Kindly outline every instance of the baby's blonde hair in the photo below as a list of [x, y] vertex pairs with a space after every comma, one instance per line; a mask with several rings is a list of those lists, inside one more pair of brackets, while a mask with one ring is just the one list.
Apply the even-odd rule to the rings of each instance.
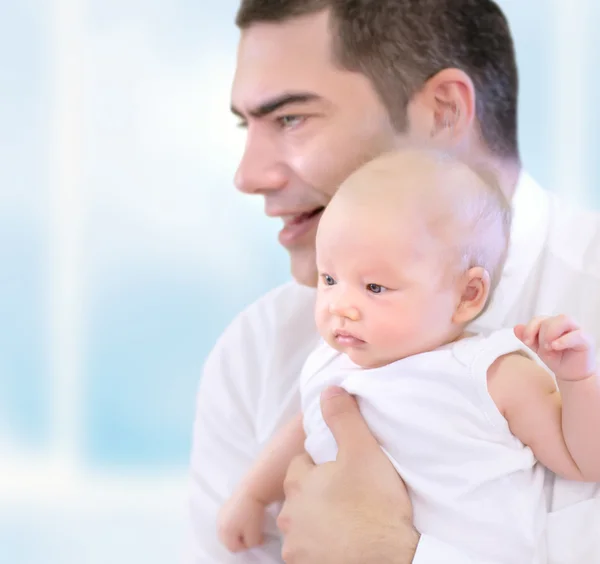
[[470, 203], [473, 207], [470, 226], [471, 232], [463, 244], [460, 252], [461, 270], [465, 272], [474, 267], [483, 267], [490, 275], [490, 294], [494, 291], [500, 281], [508, 253], [512, 220], [512, 212], [510, 204], [501, 189], [496, 176], [493, 172], [487, 169], [477, 169], [471, 169], [484, 181], [480, 195], [475, 194]]
[[512, 215], [511, 206], [501, 189], [496, 176], [493, 172], [487, 169], [472, 169], [473, 172], [478, 175], [482, 182], [477, 190], [469, 194], [468, 201], [463, 203], [463, 207], [467, 213], [462, 227], [467, 231], [456, 239], [457, 248], [454, 258], [458, 262], [454, 268], [454, 276], [461, 276], [468, 272], [471, 268], [480, 267], [487, 271], [490, 278], [489, 292], [485, 303], [481, 310], [474, 319], [482, 315], [488, 308], [497, 287], [501, 279], [509, 250]]

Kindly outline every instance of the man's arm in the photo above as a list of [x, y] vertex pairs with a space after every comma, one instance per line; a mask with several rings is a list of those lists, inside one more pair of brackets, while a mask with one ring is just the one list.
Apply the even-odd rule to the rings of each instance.
[[278, 520], [278, 525], [284, 534], [283, 555], [286, 564], [411, 564], [487, 564], [432, 538], [419, 535], [412, 525], [412, 507], [404, 484], [391, 463], [367, 427], [353, 398], [340, 388], [330, 388], [323, 393], [322, 410], [324, 418], [338, 444], [337, 461], [315, 466], [308, 455], [303, 455], [292, 461], [285, 483], [286, 500]]

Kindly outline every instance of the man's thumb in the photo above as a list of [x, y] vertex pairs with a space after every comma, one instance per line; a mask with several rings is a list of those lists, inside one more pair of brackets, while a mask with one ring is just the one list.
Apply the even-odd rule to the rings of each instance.
[[331, 431], [338, 446], [338, 456], [364, 456], [365, 450], [373, 447], [378, 448], [377, 442], [371, 433], [359, 410], [356, 400], [342, 388], [332, 386], [323, 391], [321, 397], [321, 408], [324, 420]]

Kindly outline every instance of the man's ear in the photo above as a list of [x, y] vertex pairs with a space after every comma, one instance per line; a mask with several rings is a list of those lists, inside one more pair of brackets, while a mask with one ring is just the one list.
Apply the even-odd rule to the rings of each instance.
[[464, 274], [459, 283], [461, 295], [460, 299], [452, 319], [455, 324], [464, 324], [468, 323], [477, 317], [484, 309], [488, 300], [490, 289], [490, 277], [488, 271], [481, 267], [473, 267]]
[[468, 135], [475, 117], [476, 94], [474, 86], [468, 75], [459, 69], [449, 68], [441, 71], [429, 79], [420, 91], [415, 95], [409, 107], [413, 114], [413, 120], [418, 127], [423, 138], [428, 138], [445, 145], [458, 143]]

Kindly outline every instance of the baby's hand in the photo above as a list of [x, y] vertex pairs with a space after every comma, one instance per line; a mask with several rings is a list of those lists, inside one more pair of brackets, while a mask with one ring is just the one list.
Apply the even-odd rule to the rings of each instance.
[[519, 325], [515, 327], [515, 335], [527, 346], [534, 351], [555, 375], [557, 379], [568, 381], [576, 381], [583, 380], [595, 374], [596, 364], [593, 342], [592, 338], [581, 330], [577, 323], [565, 315], [550, 317], [536, 317], [526, 325]]
[[263, 526], [266, 508], [262, 503], [244, 492], [240, 492], [231, 497], [222, 508], [219, 514], [218, 525], [218, 532], [220, 540], [230, 552], [239, 552], [263, 544]]

